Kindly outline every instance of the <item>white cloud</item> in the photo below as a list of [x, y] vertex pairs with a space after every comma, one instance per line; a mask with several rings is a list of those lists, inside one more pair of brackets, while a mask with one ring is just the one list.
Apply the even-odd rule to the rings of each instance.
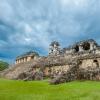
[[25, 27], [25, 32], [28, 33], [32, 32], [32, 27], [30, 25], [26, 24]]
[[63, 6], [66, 6], [66, 9], [68, 5], [71, 6], [73, 6], [71, 5], [75, 6], [79, 7], [83, 5], [87, 5], [89, 1], [90, 0], [60, 0], [60, 1]]
[[[5, 46], [9, 44], [14, 48], [22, 47], [22, 48], [26, 49], [28, 48], [23, 48], [26, 46], [30, 48], [32, 47], [35, 48], [42, 48], [46, 51], [47, 51], [49, 43], [53, 40], [58, 40], [64, 43], [64, 45], [68, 45], [69, 44], [68, 41], [70, 42], [75, 40], [79, 40], [81, 38], [86, 38], [89, 36], [95, 38], [91, 35], [88, 35], [88, 33], [92, 34], [95, 32], [100, 31], [99, 27], [100, 25], [100, 9], [100, 1], [96, 0], [43, 0], [45, 1], [39, 0], [28, 0], [30, 1], [24, 0], [0, 0], [0, 21], [4, 23], [4, 25], [2, 26], [1, 24], [0, 29], [0, 35], [4, 38], [5, 38], [4, 34], [1, 33], [5, 33], [7, 35], [5, 40], [4, 41], [3, 39], [4, 43], [0, 42]], [[12, 29], [12, 31], [8, 31], [10, 27]], [[4, 27], [5, 24], [6, 27]], [[1, 47], [1, 43], [0, 45]]]
[[[33, 2], [32, 0], [29, 2], [28, 2], [25, 0], [19, 1], [21, 0], [16, 1], [12, 0], [1, 0], [0, 7], [1, 8], [0, 13], [0, 18], [5, 21], [7, 20], [8, 24], [10, 24], [17, 29], [17, 34], [16, 31], [13, 37], [23, 38], [18, 41], [22, 43], [22, 41], [20, 40], [25, 40], [27, 37], [30, 41], [33, 40], [34, 44], [36, 43], [37, 44], [35, 41], [39, 40], [43, 41], [42, 37], [42, 34], [46, 39], [46, 41], [51, 41], [52, 37], [56, 39], [56, 37], [61, 38], [57, 35], [64, 35], [67, 37], [76, 37], [82, 34], [80, 33], [85, 31], [84, 27], [85, 28], [90, 27], [88, 26], [87, 25], [91, 25], [85, 23], [86, 25], [84, 25], [84, 21], [85, 21], [88, 16], [90, 17], [94, 14], [92, 11], [90, 12], [89, 13], [90, 9], [94, 8], [95, 7], [91, 5], [94, 3], [94, 0], [58, 0], [50, 0], [52, 1], [46, 0], [45, 3], [39, 0]], [[50, 30], [54, 33], [48, 33], [48, 30]], [[59, 32], [59, 34], [58, 34], [55, 32]], [[2, 10], [3, 8], [4, 10], [4, 11]], [[18, 36], [15, 35], [18, 34]], [[21, 37], [19, 35], [20, 33]], [[52, 36], [49, 35], [52, 34]], [[45, 45], [43, 44], [42, 44], [40, 45]], [[40, 34], [38, 35], [35, 34]], [[31, 39], [30, 38], [34, 37]], [[49, 2], [49, 6], [48, 4]], [[15, 40], [17, 40], [16, 38]], [[60, 3], [62, 4], [59, 4]], [[61, 5], [63, 6], [60, 6]], [[91, 13], [92, 12], [92, 15]], [[77, 18], [78, 17], [80, 18]], [[28, 43], [29, 45], [29, 42]]]

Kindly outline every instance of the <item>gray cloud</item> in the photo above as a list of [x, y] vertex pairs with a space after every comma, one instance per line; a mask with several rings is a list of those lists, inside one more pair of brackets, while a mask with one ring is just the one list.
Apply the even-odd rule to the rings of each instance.
[[[32, 48], [37, 50], [42, 54], [47, 54], [48, 48], [49, 43], [53, 40], [57, 40], [61, 42], [63, 46], [67, 46], [72, 43], [79, 40], [83, 39], [92, 38], [96, 39], [99, 43], [100, 39], [99, 37], [100, 27], [99, 29], [100, 23], [100, 10], [99, 12], [100, 6], [100, 1], [98, 0], [28, 0], [0, 0], [0, 51], [2, 55], [9, 55], [5, 52], [10, 52], [12, 57], [9, 59], [12, 59], [16, 57], [14, 56], [21, 54], [21, 53], [26, 51], [32, 49]], [[5, 56], [1, 59], [6, 59], [7, 57]], [[43, 50], [44, 52], [41, 51]]]

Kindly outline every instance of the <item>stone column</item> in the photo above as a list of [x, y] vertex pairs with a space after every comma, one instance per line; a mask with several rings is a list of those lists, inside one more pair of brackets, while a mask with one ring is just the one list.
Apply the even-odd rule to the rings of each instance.
[[20, 63], [20, 59], [19, 58], [18, 63]]
[[22, 57], [21, 59], [21, 63], [25, 62], [24, 61]]
[[19, 63], [21, 63], [21, 59], [19, 59]]
[[26, 60], [28, 59], [24, 58], [24, 62], [28, 61]]
[[90, 44], [90, 50], [94, 50], [96, 47], [94, 43], [92, 41]]
[[82, 44], [79, 44], [79, 52], [85, 51], [83, 49], [83, 48]]
[[31, 59], [30, 55], [28, 58], [27, 56], [27, 61], [30, 61]]

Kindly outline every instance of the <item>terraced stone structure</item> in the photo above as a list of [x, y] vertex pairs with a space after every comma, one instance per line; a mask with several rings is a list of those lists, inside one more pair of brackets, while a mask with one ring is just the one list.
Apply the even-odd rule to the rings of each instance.
[[[30, 80], [39, 80], [47, 78], [49, 78], [51, 79], [50, 83], [52, 84], [56, 84], [64, 82], [67, 82], [75, 80], [100, 80], [100, 46], [92, 39], [88, 39], [90, 40], [86, 40], [78, 42], [74, 44], [67, 48], [60, 48], [60, 44], [58, 42], [54, 41], [50, 44], [49, 52], [48, 56], [44, 57], [38, 55], [38, 53], [27, 53], [24, 55], [19, 56], [16, 60], [16, 64], [1, 73], [1, 76], [9, 79], [13, 79]], [[30, 59], [26, 61], [25, 59], [26, 57], [30, 57]], [[19, 60], [20, 58], [20, 62]]]

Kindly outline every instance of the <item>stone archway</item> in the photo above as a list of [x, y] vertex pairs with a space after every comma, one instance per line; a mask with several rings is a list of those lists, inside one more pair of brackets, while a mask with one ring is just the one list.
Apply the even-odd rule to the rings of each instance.
[[83, 49], [86, 50], [90, 50], [90, 43], [86, 42], [84, 42], [83, 45]]
[[99, 67], [99, 63], [97, 59], [95, 59], [93, 60], [93, 64], [94, 66], [92, 67]]

